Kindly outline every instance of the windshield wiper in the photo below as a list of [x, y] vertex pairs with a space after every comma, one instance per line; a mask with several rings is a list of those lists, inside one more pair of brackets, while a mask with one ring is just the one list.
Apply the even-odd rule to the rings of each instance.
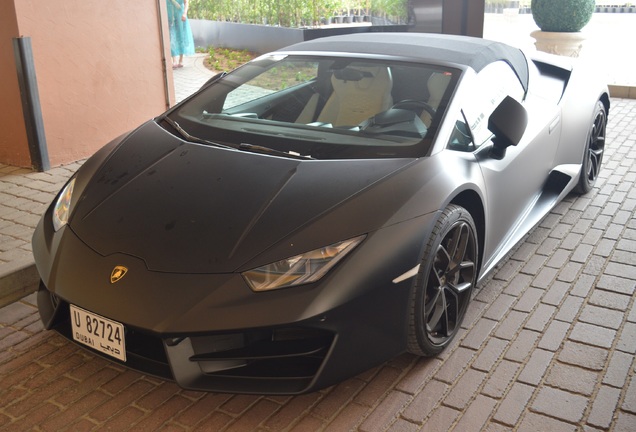
[[262, 153], [270, 154], [296, 159], [315, 159], [310, 156], [302, 155], [298, 154], [300, 153], [282, 151], [263, 146], [246, 143], [241, 143], [238, 147], [239, 150]]
[[181, 136], [181, 137], [190, 142], [194, 142], [213, 146], [228, 149], [232, 149], [234, 150], [238, 148], [233, 146], [222, 144], [215, 142], [210, 141], [191, 135], [180, 126], [177, 122], [166, 116], [162, 119], [165, 121], [177, 131]]
[[194, 142], [213, 146], [227, 149], [247, 151], [260, 153], [271, 154], [284, 157], [296, 159], [315, 159], [309, 156], [304, 156], [294, 152], [285, 152], [262, 146], [245, 143], [235, 146], [209, 141], [192, 135], [183, 129], [177, 122], [166, 116], [163, 119], [171, 126], [186, 140], [190, 142]]

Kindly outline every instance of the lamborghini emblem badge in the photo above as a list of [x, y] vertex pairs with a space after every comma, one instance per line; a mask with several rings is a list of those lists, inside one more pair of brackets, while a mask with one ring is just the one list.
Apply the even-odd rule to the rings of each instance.
[[111, 273], [110, 278], [111, 285], [119, 281], [124, 277], [128, 270], [126, 267], [122, 266], [115, 266]]

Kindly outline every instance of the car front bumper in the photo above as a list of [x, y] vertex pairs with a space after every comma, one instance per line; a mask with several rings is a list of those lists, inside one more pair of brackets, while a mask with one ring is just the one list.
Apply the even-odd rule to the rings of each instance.
[[[71, 304], [125, 325], [126, 363], [107, 357], [113, 361], [141, 372], [173, 380], [181, 387], [193, 390], [240, 393], [273, 394], [300, 394], [329, 386], [377, 365], [405, 351], [408, 320], [407, 308], [412, 278], [397, 282], [392, 280], [417, 265], [423, 235], [433, 217], [423, 219], [395, 225], [375, 232], [339, 266], [315, 284], [261, 293], [252, 292], [239, 274], [179, 274], [148, 271], [142, 259], [123, 254], [102, 257], [86, 245], [66, 226], [52, 237], [41, 223], [34, 236], [34, 255], [42, 279], [38, 296], [38, 304], [43, 324], [73, 341], [69, 308]], [[123, 265], [129, 269], [125, 278], [113, 284], [109, 279], [113, 267]]]

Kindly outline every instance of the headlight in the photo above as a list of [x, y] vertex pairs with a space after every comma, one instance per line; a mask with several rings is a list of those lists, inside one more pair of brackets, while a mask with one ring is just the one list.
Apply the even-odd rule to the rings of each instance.
[[70, 208], [72, 195], [75, 182], [75, 178], [73, 178], [64, 188], [60, 194], [54, 206], [53, 211], [53, 222], [54, 230], [57, 231], [65, 225], [67, 224], [70, 214]]
[[318, 249], [245, 272], [243, 276], [253, 291], [264, 291], [310, 283], [317, 281], [322, 277], [362, 241], [365, 236], [360, 236], [355, 238], [343, 241]]

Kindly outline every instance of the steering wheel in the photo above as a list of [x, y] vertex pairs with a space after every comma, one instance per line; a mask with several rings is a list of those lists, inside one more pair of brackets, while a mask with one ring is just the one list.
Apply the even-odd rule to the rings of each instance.
[[425, 111], [429, 113], [431, 117], [434, 117], [436, 113], [436, 109], [431, 106], [431, 105], [424, 101], [411, 99], [407, 99], [397, 102], [390, 108], [395, 109], [405, 109], [409, 110], [418, 111], [418, 115], [421, 115], [422, 111]]

